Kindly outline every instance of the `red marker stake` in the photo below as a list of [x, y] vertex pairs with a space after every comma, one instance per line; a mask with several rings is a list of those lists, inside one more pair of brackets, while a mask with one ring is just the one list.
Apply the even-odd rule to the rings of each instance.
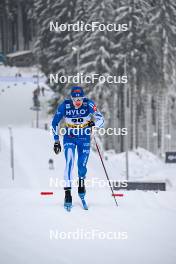
[[123, 197], [125, 195], [123, 194], [112, 194], [112, 196]]
[[53, 195], [53, 192], [42, 192], [39, 194], [44, 195]]

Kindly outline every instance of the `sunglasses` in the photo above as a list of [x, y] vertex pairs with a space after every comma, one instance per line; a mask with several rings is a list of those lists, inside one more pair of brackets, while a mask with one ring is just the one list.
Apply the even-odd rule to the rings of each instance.
[[73, 102], [78, 102], [78, 101], [82, 102], [83, 101], [83, 97], [72, 97]]

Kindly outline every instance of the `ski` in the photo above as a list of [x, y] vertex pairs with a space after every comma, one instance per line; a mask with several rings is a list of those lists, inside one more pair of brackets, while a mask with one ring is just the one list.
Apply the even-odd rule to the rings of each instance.
[[84, 198], [85, 197], [85, 193], [83, 194], [79, 193], [79, 197], [80, 197], [82, 203], [83, 209], [88, 210], [88, 206]]
[[88, 206], [85, 200], [86, 199], [81, 199], [82, 205], [84, 210], [88, 210]]

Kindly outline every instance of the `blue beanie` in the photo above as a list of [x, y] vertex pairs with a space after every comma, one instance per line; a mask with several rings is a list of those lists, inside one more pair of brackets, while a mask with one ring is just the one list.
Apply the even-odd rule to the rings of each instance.
[[75, 86], [71, 88], [71, 97], [84, 97], [84, 93], [83, 88], [78, 86]]

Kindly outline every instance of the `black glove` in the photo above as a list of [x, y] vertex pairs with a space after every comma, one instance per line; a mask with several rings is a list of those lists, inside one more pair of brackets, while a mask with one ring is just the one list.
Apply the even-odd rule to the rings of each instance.
[[55, 154], [59, 154], [57, 153], [61, 152], [61, 147], [60, 142], [55, 142], [54, 145], [54, 150]]
[[90, 127], [96, 126], [95, 125], [94, 121], [89, 121], [88, 124], [89, 128]]

